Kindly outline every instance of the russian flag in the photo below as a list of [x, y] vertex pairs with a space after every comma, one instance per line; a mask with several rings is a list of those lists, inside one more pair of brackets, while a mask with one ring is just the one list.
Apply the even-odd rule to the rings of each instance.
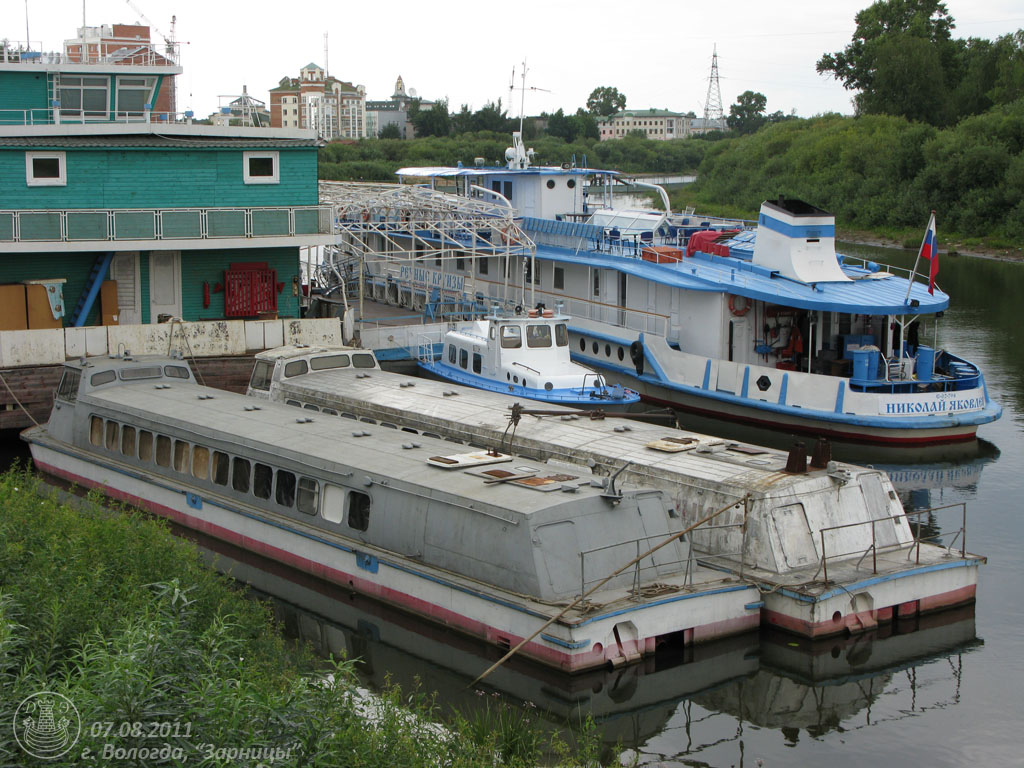
[[918, 257], [928, 259], [930, 265], [929, 272], [929, 294], [934, 295], [935, 279], [939, 271], [939, 265], [935, 213], [936, 212], [932, 211]]

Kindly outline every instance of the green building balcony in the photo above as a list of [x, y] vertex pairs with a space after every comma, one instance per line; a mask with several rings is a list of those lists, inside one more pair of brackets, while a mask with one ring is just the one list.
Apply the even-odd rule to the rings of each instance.
[[332, 242], [333, 215], [331, 205], [318, 206], [67, 210], [0, 210], [0, 251], [45, 251], [58, 244], [61, 250], [195, 249], [217, 247], [270, 247], [278, 245], [318, 245]]

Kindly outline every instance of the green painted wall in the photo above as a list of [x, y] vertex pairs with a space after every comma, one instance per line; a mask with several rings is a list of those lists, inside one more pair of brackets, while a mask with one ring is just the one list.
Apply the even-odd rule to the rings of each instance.
[[38, 110], [36, 117], [41, 117], [48, 106], [48, 82], [46, 72], [34, 71], [8, 72], [0, 73], [0, 124], [23, 124], [26, 116], [21, 112], [12, 113], [7, 110]]
[[[181, 267], [183, 291], [182, 302], [183, 318], [187, 320], [220, 319], [224, 317], [224, 292], [213, 293], [214, 285], [224, 283], [224, 273], [230, 264], [236, 262], [267, 262], [269, 267], [277, 271], [277, 282], [285, 285], [277, 296], [279, 317], [298, 317], [298, 298], [292, 296], [292, 278], [299, 274], [299, 249], [294, 247], [241, 250], [230, 250], [182, 251]], [[210, 285], [210, 308], [202, 307], [204, 281]]]
[[65, 149], [67, 185], [62, 187], [29, 187], [26, 182], [24, 148], [4, 148], [0, 137], [0, 187], [10, 195], [0, 208], [40, 209], [225, 207], [301, 206], [318, 204], [317, 169], [317, 151], [316, 147], [279, 150], [279, 184], [243, 184], [243, 149], [178, 150], [152, 149], [125, 150], [115, 149]]
[[[277, 281], [285, 284], [278, 296], [278, 316], [295, 318], [299, 316], [298, 298], [292, 295], [292, 278], [299, 274], [299, 249], [295, 247], [259, 249], [230, 249], [181, 251], [182, 317], [186, 320], [224, 319], [224, 292], [212, 292], [215, 285], [224, 283], [224, 272], [232, 262], [264, 262], [277, 271]], [[97, 253], [70, 253], [54, 252], [2, 257], [0, 261], [0, 284], [15, 283], [30, 279], [64, 278], [65, 325], [70, 324], [72, 312], [86, 286], [87, 277], [96, 259]], [[149, 307], [149, 252], [142, 252], [140, 259], [140, 296], [143, 323], [151, 322]], [[99, 321], [99, 303], [98, 298], [86, 324], [95, 326]], [[210, 308], [203, 308], [203, 282], [210, 284]]]

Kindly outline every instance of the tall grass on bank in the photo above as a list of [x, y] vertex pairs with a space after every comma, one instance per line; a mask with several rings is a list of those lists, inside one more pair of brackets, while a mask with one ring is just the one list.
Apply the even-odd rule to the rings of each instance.
[[[163, 522], [129, 510], [110, 514], [97, 503], [69, 506], [40, 493], [35, 477], [14, 469], [0, 479], [0, 765], [106, 765], [441, 766], [532, 766], [546, 761], [546, 754], [567, 765], [596, 764], [596, 738], [590, 738], [572, 755], [563, 743], [550, 743], [526, 729], [489, 729], [465, 719], [444, 727], [433, 724], [437, 710], [430, 698], [391, 687], [367, 706], [365, 693], [358, 689], [351, 661], [319, 661], [286, 645], [267, 608], [232, 588], [230, 580], [204, 565], [193, 545], [172, 535]], [[81, 717], [81, 736], [72, 750], [58, 760], [35, 760], [17, 744], [11, 724], [22, 700], [44, 690], [70, 698]]]

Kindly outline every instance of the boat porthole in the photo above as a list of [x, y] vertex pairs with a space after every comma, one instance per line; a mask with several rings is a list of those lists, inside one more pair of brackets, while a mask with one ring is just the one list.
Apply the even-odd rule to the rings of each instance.
[[575, 188], [576, 184], [575, 180], [570, 178], [567, 182], [567, 186], [570, 190], [571, 189]]
[[580, 343], [580, 348], [581, 352], [585, 352], [586, 348], [586, 346], [585, 339], [581, 338], [580, 337], [579, 345]]
[[547, 181], [546, 185], [548, 189], [552, 189], [555, 187], [555, 183], [553, 179]]
[[597, 341], [594, 341], [592, 345], [592, 350], [593, 354], [597, 355], [599, 351], [599, 345]]
[[551, 391], [553, 388], [553, 384], [550, 382], [546, 382], [543, 388], [547, 391]]
[[514, 383], [518, 384], [519, 382], [518, 376], [514, 376], [513, 379]]
[[624, 350], [621, 346], [619, 347], [618, 348], [618, 353], [617, 351], [619, 361], [623, 361], [624, 359]]
[[507, 372], [506, 375], [506, 377], [507, 381], [511, 379], [511, 374]]
[[605, 349], [605, 353], [606, 357], [610, 358], [611, 356], [611, 349], [610, 344], [606, 344]]

